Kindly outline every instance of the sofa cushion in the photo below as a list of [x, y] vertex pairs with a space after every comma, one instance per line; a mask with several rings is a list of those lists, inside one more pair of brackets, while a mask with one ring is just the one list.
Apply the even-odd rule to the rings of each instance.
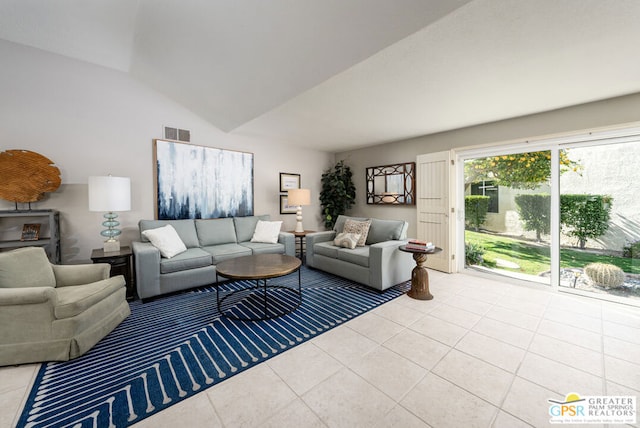
[[269, 243], [249, 242], [245, 242], [239, 245], [251, 249], [253, 254], [284, 254], [285, 250], [285, 245], [278, 243], [273, 244]]
[[250, 242], [261, 243], [268, 243], [273, 244], [277, 243], [282, 223], [282, 221], [267, 221], [259, 220], [256, 225], [255, 230]]
[[124, 287], [124, 279], [109, 278], [104, 280], [82, 285], [61, 287], [56, 290], [58, 301], [54, 309], [54, 314], [57, 319], [71, 318], [83, 312], [88, 309], [100, 304], [112, 294], [117, 292]]
[[46, 287], [55, 287], [56, 283], [55, 276], [49, 260], [43, 248], [39, 247], [28, 247], [0, 253], [0, 288]]
[[321, 255], [332, 258], [338, 258], [338, 253], [339, 247], [334, 246], [332, 241], [324, 242], [318, 243], [313, 246], [315, 254]]
[[163, 274], [204, 267], [211, 265], [213, 263], [211, 254], [199, 248], [191, 248], [172, 258], [161, 258], [160, 265], [160, 272]]
[[368, 234], [371, 223], [372, 220], [358, 221], [351, 219], [347, 219], [345, 222], [343, 231], [346, 233], [352, 233], [359, 234], [360, 236], [357, 243], [357, 246], [364, 246], [367, 239]]
[[207, 246], [231, 243], [236, 243], [236, 233], [233, 218], [221, 218], [219, 219], [199, 219], [195, 220], [196, 228], [200, 245], [203, 246]]
[[254, 233], [258, 220], [262, 220], [266, 221], [270, 219], [269, 215], [263, 215], [259, 216], [234, 217], [233, 219], [235, 226], [237, 242], [245, 242], [250, 241]]
[[383, 242], [390, 240], [397, 240], [402, 239], [402, 233], [406, 222], [399, 220], [389, 220], [371, 219], [371, 224], [366, 241], [367, 245]]
[[333, 230], [337, 232], [338, 233], [340, 233], [344, 231], [344, 225], [347, 219], [351, 219], [357, 221], [365, 221], [369, 218], [353, 217], [343, 215], [339, 215], [334, 225]]
[[252, 254], [251, 249], [239, 244], [229, 243], [231, 244], [222, 244], [220, 245], [203, 247], [202, 249], [208, 253], [212, 256], [214, 265], [222, 261], [233, 258], [243, 256], [248, 256]]
[[[185, 219], [183, 220], [139, 220], [139, 226], [140, 232], [149, 229], [153, 229], [162, 227], [168, 224], [172, 225], [187, 248], [191, 248], [200, 247], [199, 243], [194, 220], [190, 219]], [[141, 242], [150, 242], [147, 238], [141, 235]]]
[[357, 246], [358, 241], [360, 238], [360, 234], [343, 232], [338, 234], [334, 240], [333, 239], [333, 244], [337, 246], [346, 248], [353, 249]]
[[141, 232], [142, 236], [146, 237], [154, 247], [158, 248], [162, 256], [166, 258], [171, 258], [187, 250], [187, 248], [174, 228], [169, 224], [167, 225], [153, 229], [148, 229]]
[[369, 245], [364, 247], [358, 247], [354, 249], [339, 249], [337, 252], [337, 258], [344, 261], [365, 267], [369, 267]]

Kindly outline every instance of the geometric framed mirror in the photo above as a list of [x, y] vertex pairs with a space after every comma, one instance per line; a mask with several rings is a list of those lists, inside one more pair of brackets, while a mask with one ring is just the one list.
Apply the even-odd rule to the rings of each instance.
[[380, 166], [370, 167], [366, 167], [367, 195], [367, 204], [411, 205], [415, 205], [415, 162]]

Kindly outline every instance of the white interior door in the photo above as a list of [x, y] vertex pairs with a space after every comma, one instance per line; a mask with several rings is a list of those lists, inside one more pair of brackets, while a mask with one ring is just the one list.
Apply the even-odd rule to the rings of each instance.
[[450, 151], [417, 156], [417, 231], [418, 239], [431, 242], [436, 246], [442, 248], [442, 252], [428, 256], [426, 267], [449, 273], [452, 272], [453, 265], [452, 261], [454, 249], [452, 227], [456, 223], [451, 221], [453, 217], [452, 213], [450, 185], [452, 178], [453, 169]]

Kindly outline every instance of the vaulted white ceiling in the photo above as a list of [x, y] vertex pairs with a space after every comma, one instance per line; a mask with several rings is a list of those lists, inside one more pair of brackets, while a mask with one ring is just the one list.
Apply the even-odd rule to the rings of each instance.
[[631, 0], [166, 0], [0, 0], [0, 38], [122, 71], [160, 91], [223, 130], [331, 151], [338, 151], [555, 109], [640, 91], [640, 55], [636, 52], [640, 39], [640, 1]]

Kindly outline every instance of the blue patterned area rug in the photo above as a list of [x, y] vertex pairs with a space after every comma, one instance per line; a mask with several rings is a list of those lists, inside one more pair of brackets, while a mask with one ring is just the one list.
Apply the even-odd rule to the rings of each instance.
[[[381, 293], [344, 279], [302, 266], [302, 304], [287, 315], [263, 321], [239, 321], [220, 316], [216, 303], [216, 289], [212, 286], [165, 297], [146, 303], [135, 301], [130, 303], [132, 315], [84, 356], [68, 362], [42, 364], [17, 427], [125, 427], [141, 420], [249, 368], [283, 352], [401, 295], [408, 290], [410, 283], [399, 284]], [[221, 284], [221, 296], [254, 285], [243, 280]], [[291, 305], [292, 294], [276, 288], [270, 296], [275, 305]], [[297, 289], [298, 274], [274, 279], [275, 284]], [[238, 311], [245, 314], [254, 308], [241, 306]]]

